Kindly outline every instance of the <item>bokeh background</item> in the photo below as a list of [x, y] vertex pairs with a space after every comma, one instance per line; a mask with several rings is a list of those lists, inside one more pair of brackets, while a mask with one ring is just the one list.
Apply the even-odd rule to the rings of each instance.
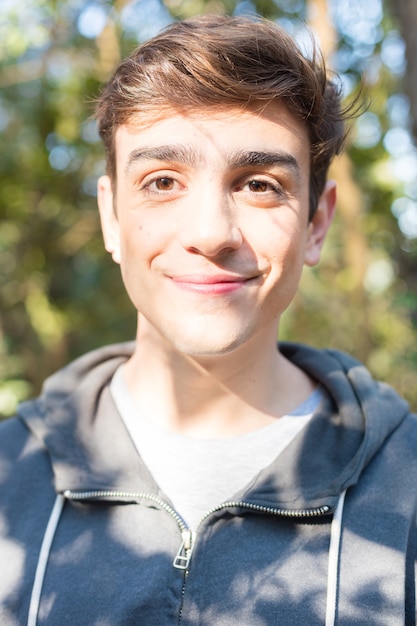
[[96, 179], [104, 170], [103, 153], [91, 115], [95, 96], [121, 58], [173, 20], [201, 13], [259, 14], [280, 22], [308, 50], [311, 41], [307, 31], [312, 28], [332, 68], [339, 73], [346, 99], [354, 97], [362, 83], [368, 110], [353, 123], [346, 154], [334, 163], [332, 174], [339, 182], [338, 215], [319, 267], [304, 273], [301, 290], [283, 322], [283, 338], [346, 350], [366, 363], [377, 378], [389, 381], [417, 408], [416, 366], [417, 362], [417, 152], [414, 141], [417, 135], [417, 9], [416, 0], [245, 0], [228, 0], [0, 0], [0, 414], [11, 415], [19, 401], [37, 394], [45, 377], [76, 356], [103, 344], [134, 338], [135, 315], [123, 291], [119, 271], [103, 250], [96, 208]]

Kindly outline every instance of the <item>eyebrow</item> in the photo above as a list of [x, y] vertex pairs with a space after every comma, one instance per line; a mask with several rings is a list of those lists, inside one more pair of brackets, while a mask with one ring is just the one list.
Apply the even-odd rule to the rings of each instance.
[[[126, 167], [124, 172], [128, 173], [135, 162], [143, 160], [148, 161], [154, 160], [158, 161], [179, 163], [194, 168], [198, 166], [205, 165], [205, 159], [203, 154], [188, 146], [180, 144], [174, 144], [151, 147], [144, 147], [132, 151], [129, 155]], [[298, 178], [301, 172], [301, 168], [296, 158], [291, 154], [286, 152], [276, 151], [242, 150], [226, 154], [225, 162], [230, 169], [236, 169], [250, 166], [259, 167], [270, 165], [278, 165], [292, 171]]]
[[192, 149], [190, 147], [179, 144], [174, 144], [172, 145], [164, 145], [152, 147], [144, 147], [137, 150], [133, 150], [129, 155], [126, 167], [124, 172], [128, 173], [134, 163], [141, 160], [150, 161], [155, 160], [159, 161], [180, 163], [194, 168], [197, 164], [204, 162], [203, 156]]
[[292, 154], [285, 152], [255, 151], [243, 151], [235, 153], [231, 158], [227, 159], [229, 163], [236, 167], [275, 165], [280, 165], [292, 170], [298, 175], [301, 173], [301, 168], [296, 158]]

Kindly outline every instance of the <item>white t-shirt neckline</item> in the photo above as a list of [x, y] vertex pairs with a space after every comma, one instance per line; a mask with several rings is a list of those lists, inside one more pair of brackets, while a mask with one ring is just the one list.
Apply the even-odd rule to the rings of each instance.
[[208, 439], [194, 438], [164, 429], [153, 423], [138, 407], [130, 393], [121, 366], [116, 372], [111, 382], [111, 393], [117, 408], [136, 448], [161, 490], [171, 501], [175, 509], [184, 519], [190, 528], [195, 529], [202, 518], [211, 508], [231, 499], [233, 495], [247, 485], [286, 448], [308, 423], [321, 401], [323, 390], [318, 386], [307, 399], [296, 410], [257, 430], [233, 437], [218, 439]]

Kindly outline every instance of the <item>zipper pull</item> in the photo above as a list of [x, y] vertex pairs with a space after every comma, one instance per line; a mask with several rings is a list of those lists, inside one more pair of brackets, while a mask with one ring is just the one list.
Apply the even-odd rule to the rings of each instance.
[[182, 541], [181, 545], [173, 562], [173, 566], [178, 569], [184, 570], [188, 569], [192, 553], [193, 547], [193, 543], [195, 538], [195, 534], [189, 529], [182, 530]]

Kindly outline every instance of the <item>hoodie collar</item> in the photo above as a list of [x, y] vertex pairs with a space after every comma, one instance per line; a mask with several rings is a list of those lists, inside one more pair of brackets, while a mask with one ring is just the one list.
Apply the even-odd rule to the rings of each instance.
[[86, 354], [58, 372], [46, 381], [41, 395], [37, 400], [24, 403], [19, 407], [19, 414], [30, 430], [42, 443], [50, 459], [55, 479], [55, 487], [58, 493], [67, 490], [143, 490], [144, 485], [156, 492], [156, 486], [149, 473], [141, 461], [122, 421], [119, 417], [110, 392], [109, 385], [116, 369], [132, 355], [134, 342], [109, 346]]
[[[333, 507], [340, 493], [355, 483], [363, 470], [390, 434], [408, 413], [408, 405], [388, 386], [375, 382], [365, 367], [350, 357], [336, 351], [321, 351], [296, 344], [280, 344], [280, 349], [285, 356], [319, 382], [327, 392], [324, 402], [308, 425], [272, 464], [261, 472], [249, 488], [239, 494], [242, 499], [265, 506], [300, 508], [321, 506], [324, 502]], [[134, 342], [105, 347], [83, 356], [48, 379], [39, 399], [20, 405], [19, 416], [45, 447], [53, 468], [56, 490], [114, 490], [158, 493], [158, 487], [138, 455], [113, 402], [109, 387], [114, 372], [133, 352]]]
[[283, 343], [278, 347], [286, 357], [320, 383], [326, 392], [323, 402], [307, 426], [268, 468], [259, 474], [251, 489], [259, 502], [266, 506], [276, 504], [285, 508], [314, 508], [326, 504], [334, 508], [341, 493], [355, 484], [363, 471], [387, 439], [408, 413], [408, 406], [390, 386], [374, 381], [368, 370], [359, 362], [345, 354], [331, 350], [319, 350], [297, 344]]

